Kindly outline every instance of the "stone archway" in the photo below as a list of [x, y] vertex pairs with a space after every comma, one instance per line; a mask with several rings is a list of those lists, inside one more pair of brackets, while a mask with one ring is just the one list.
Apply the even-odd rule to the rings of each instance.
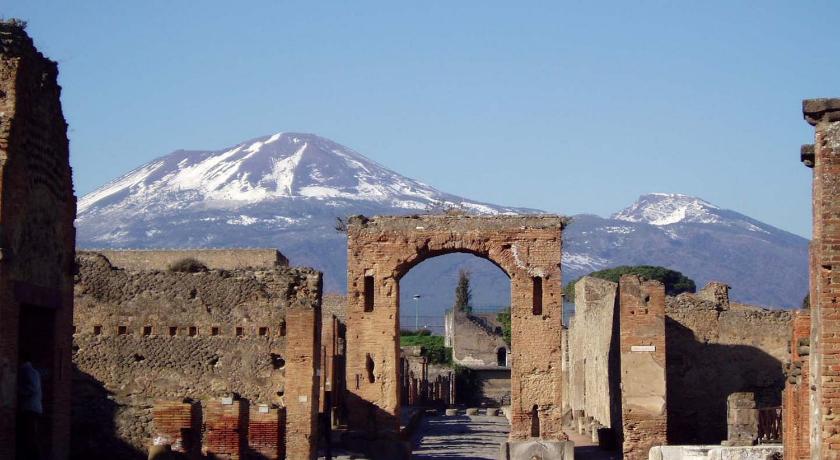
[[376, 217], [369, 219], [358, 215], [348, 221], [347, 403], [351, 428], [380, 435], [397, 432], [399, 428], [400, 400], [398, 376], [399, 354], [399, 281], [412, 267], [429, 258], [449, 253], [466, 252], [493, 262], [509, 276], [511, 281], [512, 349], [509, 359], [511, 366], [511, 440], [525, 440], [532, 436], [532, 426], [539, 426], [539, 438], [546, 440], [565, 440], [561, 425], [562, 378], [561, 374], [562, 292], [561, 267], [562, 231], [567, 222], [567, 218], [550, 215], [515, 216], [439, 216]]

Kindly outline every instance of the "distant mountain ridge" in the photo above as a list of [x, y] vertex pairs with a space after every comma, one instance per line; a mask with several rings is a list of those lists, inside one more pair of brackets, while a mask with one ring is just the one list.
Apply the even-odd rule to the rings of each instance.
[[[477, 214], [515, 214], [541, 211], [485, 203], [449, 194], [385, 168], [353, 150], [317, 135], [298, 133], [276, 133], [215, 151], [179, 150], [149, 162], [80, 198], [77, 223], [79, 248], [121, 248], [278, 247], [295, 265], [307, 265], [324, 271], [326, 292], [343, 292], [346, 287], [346, 238], [334, 229], [336, 218], [354, 214], [413, 214], [452, 206]], [[725, 281], [733, 286], [732, 297], [748, 303], [784, 306], [798, 305], [807, 290], [807, 240], [732, 211], [723, 209], [701, 199], [679, 194], [645, 194], [630, 206], [608, 218], [589, 215], [575, 215], [566, 231], [563, 266], [566, 281], [595, 270], [622, 264], [653, 264], [678, 269], [701, 284], [709, 280]], [[414, 268], [401, 282], [401, 294], [424, 293], [424, 304], [436, 314], [449, 306], [459, 267], [466, 266], [473, 271], [475, 304], [480, 305], [498, 304], [509, 298], [509, 285], [502, 271], [467, 254], [430, 259]]]

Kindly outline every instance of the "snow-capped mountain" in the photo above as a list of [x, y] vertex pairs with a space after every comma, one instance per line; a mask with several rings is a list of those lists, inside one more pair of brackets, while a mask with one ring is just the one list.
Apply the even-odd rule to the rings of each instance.
[[[481, 214], [539, 212], [534, 210], [499, 206], [452, 195], [396, 173], [335, 142], [310, 134], [280, 133], [247, 141], [219, 151], [176, 151], [141, 166], [79, 199], [77, 226], [79, 248], [138, 248], [277, 247], [296, 265], [312, 266], [324, 272], [326, 292], [344, 292], [346, 284], [346, 238], [334, 229], [336, 218], [354, 214], [411, 214], [453, 206]], [[807, 289], [807, 240], [691, 196], [658, 193], [642, 196], [632, 205], [608, 218], [589, 215], [575, 215], [565, 234], [563, 268], [566, 281], [599, 269], [622, 264], [650, 264], [667, 266], [681, 271], [702, 285], [709, 280], [725, 281], [733, 286], [733, 298], [752, 303], [785, 306], [797, 305]], [[472, 256], [459, 254], [425, 261], [404, 277], [400, 291], [405, 295], [420, 293], [435, 312], [448, 308], [459, 268], [465, 265], [472, 271], [475, 305], [500, 304], [510, 298], [505, 275], [494, 266]]]
[[564, 275], [572, 279], [595, 270], [621, 265], [645, 264], [666, 266], [681, 271], [701, 285], [714, 279], [731, 284], [733, 298], [745, 302], [779, 306], [798, 306], [808, 290], [807, 263], [808, 243], [806, 239], [771, 226], [731, 210], [727, 210], [696, 197], [670, 193], [652, 193], [640, 197], [635, 203], [605, 219], [594, 215], [573, 216], [573, 223], [566, 232], [566, 251], [564, 255]]
[[[340, 207], [344, 200], [370, 202], [399, 209], [421, 211], [435, 205], [454, 205], [476, 213], [491, 214], [518, 210], [480, 203], [444, 193], [418, 181], [407, 178], [387, 169], [352, 150], [328, 140], [311, 134], [279, 133], [251, 140], [220, 151], [190, 151], [180, 150], [146, 164], [86, 195], [79, 202], [78, 209], [81, 223], [90, 216], [116, 211], [149, 212], [170, 211], [174, 209], [191, 209], [238, 210], [260, 202], [285, 199], [306, 199], [318, 201], [324, 205]], [[243, 214], [239, 220], [243, 226], [254, 220]]]

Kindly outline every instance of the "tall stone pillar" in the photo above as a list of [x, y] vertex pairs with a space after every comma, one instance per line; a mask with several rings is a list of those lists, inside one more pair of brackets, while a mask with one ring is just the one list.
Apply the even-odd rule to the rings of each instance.
[[803, 114], [807, 122], [816, 128], [813, 158], [803, 155], [806, 166], [810, 161], [813, 165], [813, 235], [811, 244], [810, 289], [811, 315], [811, 351], [810, 355], [811, 407], [811, 459], [840, 459], [840, 379], [840, 295], [840, 190], [840, 99], [815, 99], [803, 101]]
[[619, 284], [620, 308], [620, 354], [622, 406], [623, 459], [647, 460], [651, 447], [667, 444], [665, 317], [665, 286], [657, 281], [643, 281], [636, 275], [623, 275]]
[[20, 449], [16, 445], [17, 421], [18, 371], [25, 360], [42, 372], [43, 404], [44, 408], [39, 439], [42, 459], [66, 459], [69, 453], [71, 408], [73, 288], [76, 200], [73, 192], [66, 124], [62, 112], [57, 64], [43, 56], [35, 47], [21, 21], [0, 19], [0, 246], [2, 253], [0, 260], [0, 459], [14, 458]]
[[[321, 316], [320, 304], [317, 308], [306, 308], [296, 305], [291, 305], [286, 312], [287, 333], [285, 398], [286, 402], [286, 451], [288, 458], [303, 459], [315, 458], [318, 434], [319, 380], [318, 372], [320, 368]], [[321, 290], [319, 276], [317, 290]]]

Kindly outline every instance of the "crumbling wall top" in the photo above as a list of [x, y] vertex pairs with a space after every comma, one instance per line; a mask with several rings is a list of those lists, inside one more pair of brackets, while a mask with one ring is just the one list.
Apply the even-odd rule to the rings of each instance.
[[803, 115], [805, 119], [809, 124], [814, 125], [821, 121], [840, 121], [840, 98], [821, 98], [817, 99], [807, 99], [802, 101]]
[[164, 270], [174, 263], [185, 258], [194, 258], [209, 268], [230, 270], [248, 268], [270, 269], [276, 267], [287, 267], [289, 263], [287, 258], [276, 249], [270, 248], [221, 248], [219, 249], [188, 249], [184, 250], [170, 249], [97, 250], [87, 251], [79, 251], [80, 254], [100, 254], [105, 256], [114, 267], [130, 270]]
[[422, 215], [400, 216], [375, 216], [370, 218], [359, 215], [351, 217], [348, 222], [348, 226], [367, 229], [388, 230], [423, 230], [466, 231], [475, 229], [488, 230], [565, 228], [569, 221], [567, 217], [548, 214], [541, 214], [537, 215], [495, 215], [491, 216], [461, 215]]

